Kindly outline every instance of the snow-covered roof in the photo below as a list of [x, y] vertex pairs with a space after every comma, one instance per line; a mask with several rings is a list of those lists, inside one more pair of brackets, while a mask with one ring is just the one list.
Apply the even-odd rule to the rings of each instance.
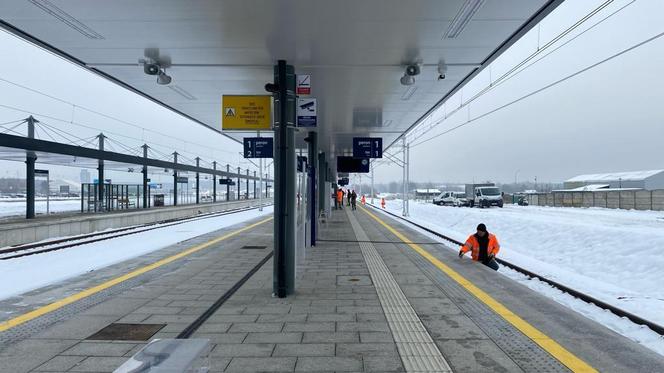
[[590, 174], [580, 175], [567, 180], [566, 182], [601, 182], [616, 181], [620, 180], [625, 181], [641, 181], [658, 174], [664, 172], [664, 170], [647, 170], [645, 171], [619, 172], [599, 174]]
[[606, 189], [610, 187], [610, 184], [589, 184], [591, 185], [582, 186], [577, 188], [569, 189], [567, 190], [570, 191], [593, 191], [601, 189]]
[[431, 188], [427, 189], [415, 189], [416, 194], [417, 193], [424, 194], [439, 194], [441, 193], [439, 189]]

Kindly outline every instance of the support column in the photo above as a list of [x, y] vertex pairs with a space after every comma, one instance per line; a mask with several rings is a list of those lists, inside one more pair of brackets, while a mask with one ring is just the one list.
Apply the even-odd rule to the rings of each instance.
[[[226, 201], [229, 201], [230, 199], [230, 185], [228, 184], [226, 184]], [[227, 164], [226, 171], [229, 175], [230, 173], [230, 166], [231, 165]], [[228, 179], [231, 179], [229, 178], [231, 177], [227, 176]]]
[[249, 198], [249, 176], [250, 172], [248, 168], [246, 171], [246, 183], [245, 194], [247, 201]]
[[409, 195], [408, 193], [410, 188], [409, 179], [409, 145], [410, 144], [406, 143], [406, 155], [405, 164], [404, 166], [406, 170], [406, 201], [406, 212], [405, 216], [409, 216]]
[[275, 168], [274, 186], [275, 190], [274, 239], [274, 272], [273, 287], [275, 295], [280, 298], [284, 298], [289, 294], [293, 293], [295, 285], [295, 251], [296, 223], [295, 219], [296, 199], [296, 177], [295, 134], [294, 130], [295, 120], [295, 77], [293, 65], [287, 65], [285, 60], [280, 60], [274, 70], [274, 86], [277, 90], [274, 95], [275, 101], [275, 156], [274, 160]]
[[237, 199], [239, 202], [241, 195], [241, 178], [240, 180], [241, 174], [241, 169], [239, 166], [237, 169]]
[[407, 199], [406, 172], [407, 172], [406, 165], [406, 141], [405, 136], [402, 139], [402, 158], [403, 162], [402, 169], [402, 216], [407, 216], [406, 199]]
[[[35, 153], [31, 151], [28, 151], [26, 157], [26, 219], [33, 219], [35, 216], [35, 165], [37, 157]], [[38, 121], [32, 116], [27, 117], [28, 133], [28, 138], [34, 139], [35, 129], [35, 125]]]
[[[104, 160], [99, 158], [98, 163], [98, 199], [96, 204], [99, 205], [98, 211], [103, 210], [104, 204]], [[100, 151], [104, 151], [104, 142], [105, 136], [102, 132], [98, 136], [98, 147]]]
[[[177, 170], [175, 167], [173, 170], [173, 180], [174, 184], [173, 191], [173, 205], [177, 207], [178, 193], [178, 175]], [[175, 152], [173, 154], [174, 158], [174, 162], [177, 166], [177, 158], [178, 154], [179, 153]]]
[[259, 191], [259, 211], [263, 211], [263, 173], [262, 175], [263, 167], [263, 158], [259, 158], [259, 173], [260, 177], [259, 186], [260, 184]]
[[317, 188], [318, 152], [318, 146], [317, 133], [313, 131], [310, 131], [307, 138], [308, 146], [308, 166], [309, 164], [308, 175], [309, 178], [308, 183], [309, 189], [307, 194], [309, 210], [309, 219], [311, 228], [310, 237], [310, 245], [315, 246], [316, 245], [318, 206], [317, 208], [318, 199], [316, 194]]
[[[213, 202], [216, 202], [217, 187], [217, 183], [216, 174], [213, 174]], [[217, 162], [215, 161], [213, 161], [213, 170], [217, 171], [216, 170]]]
[[253, 193], [252, 198], [255, 199], [257, 198], [257, 194], [256, 193], [257, 190], [256, 185], [257, 187], [256, 180], [256, 171], [254, 171], [253, 176], [254, 176], [253, 185]]
[[374, 165], [372, 161], [371, 163], [371, 203], [373, 206], [374, 202]]
[[[143, 177], [143, 208], [148, 208], [148, 201], [149, 203], [148, 194], [148, 168], [147, 164], [144, 164], [142, 169]], [[149, 148], [147, 144], [142, 145], [143, 151], [143, 156], [147, 161], [148, 155], [148, 148]]]
[[[198, 171], [197, 170], [195, 178], [196, 182], [195, 197], [195, 203], [198, 204], [200, 203], [200, 175]], [[200, 166], [200, 157], [195, 157], [196, 163], [196, 167], [199, 168]]]
[[330, 199], [331, 197], [325, 193], [326, 189], [325, 184], [327, 180], [325, 160], [326, 155], [323, 151], [317, 155], [318, 159], [318, 204], [316, 212], [316, 221], [321, 210], [324, 210], [326, 201]]

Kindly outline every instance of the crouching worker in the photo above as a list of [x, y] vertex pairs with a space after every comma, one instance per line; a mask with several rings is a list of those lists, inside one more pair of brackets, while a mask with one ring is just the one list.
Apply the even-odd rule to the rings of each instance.
[[469, 251], [471, 251], [472, 260], [478, 261], [494, 270], [498, 270], [499, 266], [495, 259], [500, 249], [497, 237], [487, 231], [485, 224], [479, 224], [477, 227], [477, 232], [469, 236], [464, 245], [460, 247], [459, 258]]

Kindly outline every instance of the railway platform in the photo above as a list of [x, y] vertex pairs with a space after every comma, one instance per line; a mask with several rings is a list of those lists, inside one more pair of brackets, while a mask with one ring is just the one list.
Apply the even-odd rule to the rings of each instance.
[[663, 357], [483, 266], [457, 258], [455, 252], [383, 214], [362, 209], [335, 211], [322, 227], [316, 247], [307, 248], [304, 263], [298, 270], [296, 294], [281, 299], [272, 297], [272, 260], [273, 230], [270, 218], [262, 218], [213, 232], [113, 266], [0, 302], [0, 372], [113, 372], [153, 338], [183, 338], [206, 339], [210, 342], [204, 352], [212, 372], [261, 372], [284, 371], [321, 372], [545, 372], [583, 371], [622, 372], [655, 372], [664, 369]]

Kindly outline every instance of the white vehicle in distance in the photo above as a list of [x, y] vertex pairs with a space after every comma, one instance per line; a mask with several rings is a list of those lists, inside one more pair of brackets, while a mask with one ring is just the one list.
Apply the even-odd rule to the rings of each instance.
[[503, 208], [503, 197], [501, 193], [499, 188], [494, 186], [487, 186], [483, 187], [475, 187], [475, 194], [471, 208], [474, 205], [478, 206], [481, 208], [490, 207], [494, 205]]
[[439, 195], [433, 199], [433, 203], [437, 205], [441, 205], [460, 206], [464, 206], [468, 204], [465, 193], [463, 192], [458, 192], [452, 191], [450, 192], [444, 192]]

